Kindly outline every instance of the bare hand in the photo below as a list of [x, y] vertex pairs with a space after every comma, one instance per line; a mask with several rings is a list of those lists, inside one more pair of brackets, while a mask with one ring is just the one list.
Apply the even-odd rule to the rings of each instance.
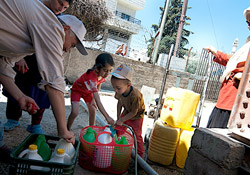
[[122, 126], [123, 123], [121, 119], [120, 119], [116, 121], [116, 125], [121, 126]]
[[107, 120], [108, 124], [113, 125], [114, 125], [115, 122], [114, 121], [111, 117], [109, 117], [105, 120]]
[[23, 59], [19, 60], [21, 61], [16, 62], [16, 64], [15, 65], [17, 70], [23, 74], [27, 72], [28, 70], [29, 69], [27, 64], [25, 60]]
[[210, 52], [214, 55], [216, 55], [217, 51], [218, 50], [214, 48], [216, 47], [210, 46], [204, 49], [208, 50], [208, 52]]
[[70, 143], [75, 144], [75, 137], [73, 132], [72, 131], [68, 131], [68, 129], [66, 132], [62, 133], [59, 132], [59, 136], [65, 140], [66, 142]]
[[36, 113], [38, 109], [39, 110], [40, 109], [36, 103], [33, 99], [27, 96], [23, 95], [24, 96], [20, 97], [17, 101], [19, 104], [21, 108], [22, 109], [28, 112], [30, 113], [28, 114], [32, 114], [31, 115]]

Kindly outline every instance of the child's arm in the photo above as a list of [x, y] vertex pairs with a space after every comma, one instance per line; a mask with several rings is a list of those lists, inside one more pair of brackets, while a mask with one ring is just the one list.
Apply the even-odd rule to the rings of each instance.
[[101, 88], [101, 84], [100, 83], [97, 87], [97, 88], [99, 92]]
[[136, 111], [132, 111], [127, 114], [123, 117], [118, 119], [116, 122], [117, 125], [121, 125], [128, 120], [132, 119], [137, 113], [137, 109]]
[[113, 125], [114, 124], [114, 120], [110, 117], [104, 108], [101, 102], [98, 92], [94, 92], [93, 95], [94, 98], [98, 107], [98, 108], [100, 111], [104, 116], [109, 124]]
[[119, 100], [118, 99], [117, 108], [117, 120], [121, 119], [120, 118], [122, 107], [122, 106]]

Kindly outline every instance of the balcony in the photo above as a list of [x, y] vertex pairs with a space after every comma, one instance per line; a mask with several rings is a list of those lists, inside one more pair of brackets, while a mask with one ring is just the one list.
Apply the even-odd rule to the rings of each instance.
[[144, 9], [145, 4], [145, 0], [118, 0], [116, 1], [120, 4], [124, 4], [122, 5], [130, 9], [132, 9], [138, 11], [136, 10], [140, 10]]
[[141, 20], [135, 19], [137, 18], [131, 17], [131, 16], [121, 12], [117, 11], [115, 11], [115, 15], [120, 18], [133, 23], [136, 24], [141, 25]]

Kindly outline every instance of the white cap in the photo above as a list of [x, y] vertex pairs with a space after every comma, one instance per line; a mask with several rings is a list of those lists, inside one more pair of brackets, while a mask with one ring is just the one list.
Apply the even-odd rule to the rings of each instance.
[[83, 43], [84, 37], [86, 33], [87, 32], [85, 27], [83, 23], [79, 19], [72, 15], [59, 15], [58, 18], [60, 18], [66, 25], [70, 26], [71, 29], [76, 36], [78, 38], [79, 42], [76, 47], [78, 50], [82, 55], [86, 55], [88, 54], [85, 48]]
[[250, 7], [246, 8], [248, 9], [245, 9], [243, 13], [246, 19], [247, 21], [249, 17], [250, 19]]
[[131, 81], [132, 81], [132, 69], [126, 65], [125, 64], [121, 64], [118, 68], [111, 73], [111, 75], [112, 75], [120, 79], [127, 79]]

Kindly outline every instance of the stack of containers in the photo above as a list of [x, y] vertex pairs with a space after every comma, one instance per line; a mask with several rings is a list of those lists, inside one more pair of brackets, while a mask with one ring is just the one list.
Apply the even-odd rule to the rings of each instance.
[[191, 126], [192, 126], [193, 121], [200, 98], [200, 94], [194, 92], [189, 90], [178, 88], [173, 87], [168, 89], [164, 103], [162, 109], [160, 118], [155, 122], [150, 139], [148, 154], [148, 158], [152, 161], [165, 165], [170, 165], [176, 153], [176, 165], [181, 168], [184, 168], [185, 163], [188, 151], [190, 146], [191, 140], [194, 130]]

